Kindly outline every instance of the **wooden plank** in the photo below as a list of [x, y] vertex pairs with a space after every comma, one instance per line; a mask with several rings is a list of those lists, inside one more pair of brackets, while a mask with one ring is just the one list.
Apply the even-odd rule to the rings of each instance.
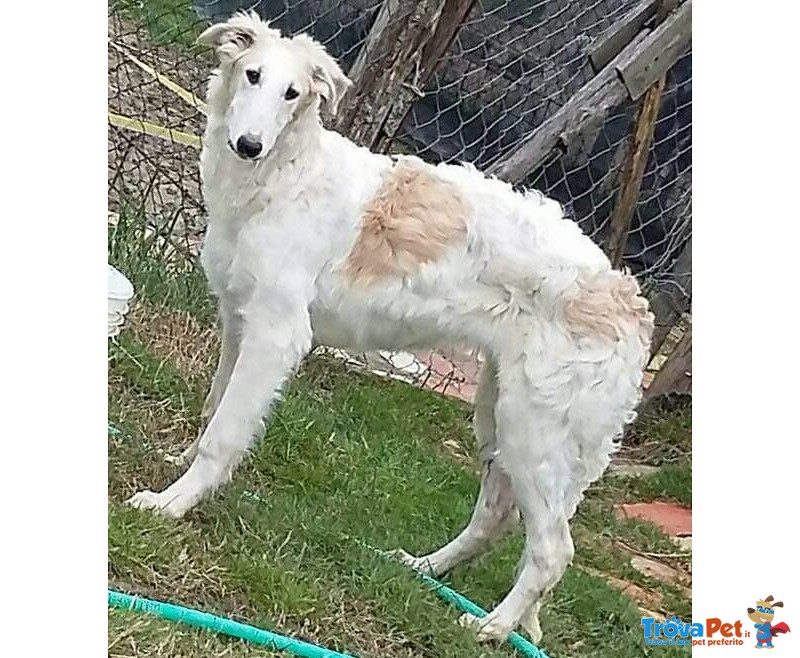
[[407, 16], [412, 7], [410, 3], [397, 0], [384, 0], [383, 4], [364, 43], [361, 48], [357, 58], [348, 74], [354, 85], [359, 83], [366, 73], [369, 62], [378, 58], [376, 52], [381, 48], [385, 46], [385, 41], [390, 38], [388, 34], [389, 26], [393, 24], [397, 27], [402, 19]]
[[[556, 156], [574, 151], [576, 144], [586, 143], [595, 138], [610, 109], [631, 98], [637, 99], [686, 52], [691, 41], [691, 22], [685, 19], [691, 16], [691, 0], [686, 0], [683, 5], [654, 29], [645, 28], [602, 70], [514, 150], [489, 168], [489, 173], [509, 182], [520, 182], [536, 168]], [[638, 85], [650, 80], [641, 93], [633, 97], [623, 79], [622, 70], [629, 76], [631, 88], [638, 90]], [[663, 53], [656, 50], [658, 44], [667, 49]], [[651, 73], [661, 71], [653, 78]]]
[[617, 268], [621, 265], [633, 216], [635, 211], [651, 145], [666, 79], [663, 75], [647, 92], [641, 101], [633, 135], [621, 174], [621, 182], [610, 223], [610, 232], [607, 251], [613, 267]]
[[347, 95], [334, 127], [361, 145], [371, 146], [376, 142], [399, 90], [419, 62], [423, 47], [431, 37], [442, 11], [445, 0], [385, 0], [383, 5], [350, 73], [354, 84]]
[[640, 3], [613, 25], [594, 42], [589, 51], [588, 56], [594, 71], [598, 72], [604, 67], [617, 55], [622, 51], [656, 14], [660, 0], [645, 0]]
[[661, 0], [658, 7], [656, 19], [656, 22], [659, 23], [665, 19], [670, 14], [677, 9], [679, 5], [683, 3], [686, 0]]
[[637, 36], [627, 49], [615, 58], [596, 76], [585, 85], [547, 120], [506, 157], [489, 167], [488, 172], [504, 180], [514, 183], [521, 181], [533, 170], [554, 156], [573, 151], [576, 144], [592, 140], [602, 126], [609, 111], [628, 97], [628, 91], [617, 73], [616, 64], [623, 56], [627, 57], [630, 48], [635, 48], [644, 38], [644, 33]]
[[414, 103], [424, 95], [423, 89], [442, 58], [450, 47], [459, 29], [478, 0], [445, 0], [441, 13], [437, 21], [433, 34], [424, 46], [418, 65], [400, 88], [385, 121], [382, 132], [374, 146], [379, 151], [388, 151], [404, 120]]
[[477, 0], [445, 0], [444, 6], [437, 22], [433, 37], [424, 45], [420, 66], [423, 83], [427, 81], [440, 60], [449, 49], [458, 31], [476, 4]]
[[636, 53], [632, 53], [617, 65], [617, 69], [627, 89], [632, 100], [637, 100], [658, 80], [665, 75], [679, 57], [686, 53], [691, 45], [691, 30], [692, 0], [686, 0], [646, 37]]
[[644, 399], [648, 400], [661, 395], [674, 392], [691, 393], [692, 347], [692, 328], [690, 324], [673, 351], [656, 374], [653, 380], [644, 393]]
[[671, 268], [673, 279], [676, 285], [663, 286], [657, 293], [649, 296], [650, 310], [655, 314], [655, 328], [651, 345], [651, 356], [657, 353], [672, 328], [680, 318], [682, 314], [690, 310], [690, 300], [682, 291], [691, 291], [692, 279], [692, 241], [691, 236]]

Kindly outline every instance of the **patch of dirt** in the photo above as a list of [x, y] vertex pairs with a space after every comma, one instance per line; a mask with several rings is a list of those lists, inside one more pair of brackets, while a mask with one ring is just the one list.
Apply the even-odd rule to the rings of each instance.
[[637, 604], [640, 608], [644, 606], [648, 609], [652, 609], [659, 610], [665, 616], [669, 615], [668, 611], [662, 610], [663, 596], [660, 592], [646, 588], [608, 573], [583, 565], [577, 565], [576, 569], [603, 580], [619, 591]]
[[642, 551], [620, 540], [616, 540], [612, 543], [616, 549], [629, 556], [631, 566], [642, 574], [668, 584], [680, 590], [687, 601], [691, 601], [692, 595], [691, 589], [692, 581], [691, 553], [678, 550], [674, 553], [656, 553]]
[[618, 516], [625, 518], [633, 518], [645, 520], [658, 526], [666, 534], [673, 537], [690, 536], [692, 532], [692, 510], [673, 503], [658, 501], [651, 502], [627, 503], [619, 505], [616, 509]]
[[691, 584], [691, 578], [688, 578], [685, 573], [668, 565], [661, 561], [641, 556], [633, 556], [630, 562], [633, 567], [642, 574], [660, 581], [677, 587], [683, 592], [687, 599], [691, 599], [691, 590], [686, 586]]

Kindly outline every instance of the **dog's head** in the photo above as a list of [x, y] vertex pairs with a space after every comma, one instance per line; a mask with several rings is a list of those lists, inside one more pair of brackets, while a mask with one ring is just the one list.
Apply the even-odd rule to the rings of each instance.
[[316, 117], [321, 99], [331, 114], [335, 113], [339, 101], [351, 83], [323, 46], [304, 33], [287, 39], [253, 13], [238, 13], [226, 22], [212, 25], [199, 36], [198, 42], [215, 48], [220, 62], [219, 74], [224, 105], [222, 120], [227, 127], [229, 146], [242, 158], [256, 160], [267, 155], [283, 132], [304, 113], [313, 112]]
[[783, 602], [779, 601], [774, 601], [774, 597], [770, 595], [766, 599], [756, 601], [757, 608], [747, 608], [748, 618], [757, 623], [769, 623], [773, 620], [776, 607], [783, 607]]

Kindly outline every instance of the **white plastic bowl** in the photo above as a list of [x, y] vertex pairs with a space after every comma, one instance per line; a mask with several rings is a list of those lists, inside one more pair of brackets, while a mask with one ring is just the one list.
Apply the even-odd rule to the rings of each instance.
[[118, 334], [124, 322], [125, 316], [129, 309], [129, 303], [134, 294], [134, 289], [130, 281], [120, 272], [109, 264], [108, 267], [108, 337], [111, 338]]

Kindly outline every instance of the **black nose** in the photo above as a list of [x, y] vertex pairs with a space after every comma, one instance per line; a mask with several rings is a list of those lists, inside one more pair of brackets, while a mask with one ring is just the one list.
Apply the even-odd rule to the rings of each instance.
[[242, 156], [249, 158], [254, 158], [262, 151], [262, 145], [259, 139], [251, 135], [244, 135], [239, 137], [236, 144], [236, 151]]

